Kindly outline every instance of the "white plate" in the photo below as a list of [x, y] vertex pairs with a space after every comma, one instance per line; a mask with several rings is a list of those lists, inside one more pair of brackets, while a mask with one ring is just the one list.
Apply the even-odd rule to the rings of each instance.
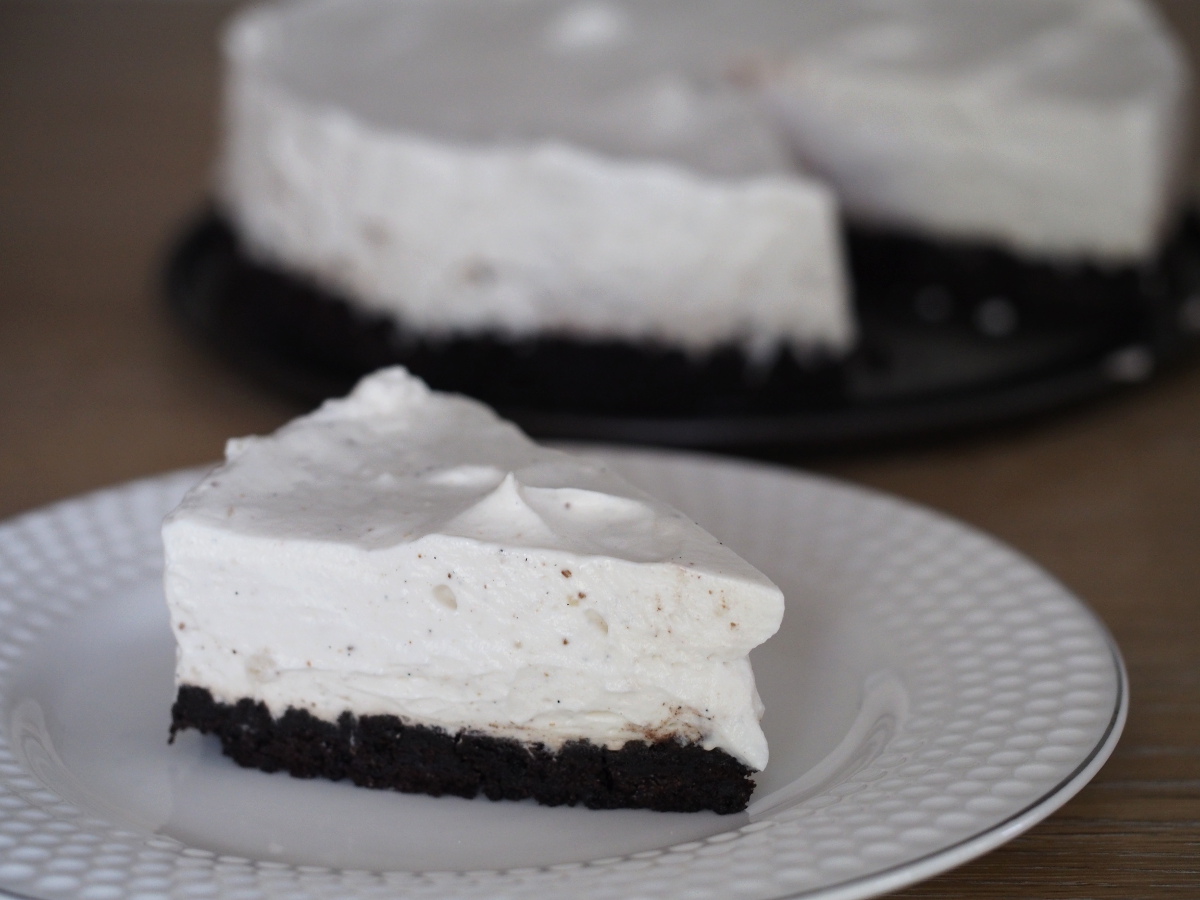
[[634, 898], [859, 898], [886, 892], [950, 868], [1007, 841], [1060, 807], [1092, 777], [1113, 750], [1126, 716], [1127, 690], [1120, 656], [1102, 627], [1083, 605], [1034, 565], [982, 534], [912, 505], [842, 484], [765, 466], [673, 454], [605, 450], [601, 454], [634, 480], [683, 509], [773, 577], [789, 596], [784, 629], [754, 656], [772, 756], [747, 814], [728, 816], [572, 809], [395, 794], [239, 769], [218, 753], [212, 740], [188, 732], [166, 745], [174, 653], [160, 590], [159, 520], [198, 474], [180, 473], [121, 486], [26, 515], [0, 527], [0, 890], [41, 898], [271, 898], [378, 897], [627, 900]]

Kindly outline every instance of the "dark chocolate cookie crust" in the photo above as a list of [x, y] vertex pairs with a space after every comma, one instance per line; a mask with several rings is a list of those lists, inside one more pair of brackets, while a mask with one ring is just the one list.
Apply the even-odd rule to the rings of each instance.
[[217, 702], [206, 688], [183, 685], [173, 706], [171, 733], [190, 728], [219, 737], [224, 753], [243, 766], [273, 772], [281, 770], [300, 778], [348, 779], [359, 786], [428, 794], [515, 800], [531, 798], [544, 805], [583, 805], [592, 809], [637, 808], [676, 812], [712, 811], [723, 814], [743, 811], [754, 788], [750, 769], [723, 751], [675, 741], [631, 742], [614, 751], [583, 741], [568, 742], [558, 750], [470, 732], [452, 735], [439, 728], [406, 724], [393, 715], [356, 716], [347, 711], [333, 724], [291, 707], [276, 719], [262, 703], [243, 698], [233, 705]]

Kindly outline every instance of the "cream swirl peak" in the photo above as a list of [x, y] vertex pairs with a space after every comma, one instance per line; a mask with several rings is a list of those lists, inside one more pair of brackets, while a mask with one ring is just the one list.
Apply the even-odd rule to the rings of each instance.
[[783, 611], [783, 596], [762, 574], [678, 512], [646, 495], [598, 463], [539, 447], [484, 406], [462, 397], [435, 393], [398, 368], [366, 378], [355, 391], [265, 437], [230, 441], [227, 461], [192, 490], [164, 525], [167, 597], [178, 645], [177, 683], [207, 689], [218, 702], [261, 701], [277, 718], [293, 707], [333, 723], [343, 714], [386, 715], [453, 733], [477, 731], [555, 748], [575, 739], [615, 749], [632, 740], [675, 738], [722, 750], [755, 770], [767, 764], [767, 750], [748, 652], [778, 630]]

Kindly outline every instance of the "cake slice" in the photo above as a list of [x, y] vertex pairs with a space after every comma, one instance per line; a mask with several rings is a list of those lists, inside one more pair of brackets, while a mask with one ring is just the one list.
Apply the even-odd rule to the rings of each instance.
[[748, 652], [779, 629], [783, 595], [767, 578], [680, 513], [647, 495], [596, 462], [540, 447], [475, 400], [434, 392], [401, 368], [368, 376], [346, 399], [334, 400], [271, 435], [230, 441], [225, 462], [191, 490], [164, 524], [165, 590], [178, 650], [172, 733], [189, 727], [219, 736], [225, 752], [242, 765], [404, 791], [612, 807], [731, 812], [744, 808], [768, 754]]

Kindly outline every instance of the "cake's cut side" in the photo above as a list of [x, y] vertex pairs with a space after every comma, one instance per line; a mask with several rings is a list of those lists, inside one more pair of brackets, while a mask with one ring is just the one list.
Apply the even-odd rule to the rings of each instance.
[[244, 698], [232, 705], [215, 701], [208, 689], [183, 685], [172, 708], [172, 732], [190, 728], [219, 737], [224, 752], [240, 765], [269, 772], [285, 771], [295, 777], [348, 780], [361, 787], [470, 798], [482, 795], [492, 800], [533, 800], [548, 806], [581, 805], [591, 809], [636, 808], [667, 812], [712, 811], [723, 815], [745, 809], [754, 787], [751, 769], [718, 748], [709, 750], [673, 739], [628, 742], [614, 750], [583, 740], [569, 741], [557, 749], [469, 731], [451, 735], [439, 728], [405, 723], [393, 715], [356, 716], [348, 711], [332, 723], [292, 707], [276, 719], [263, 703]]
[[[349, 747], [364, 745], [355, 728], [400, 722], [422, 741], [440, 733], [453, 751], [447, 759], [428, 758], [430, 773], [453, 769], [461, 752], [506, 757], [519, 748], [537, 762], [525, 795], [541, 799], [578, 762], [582, 746], [599, 752], [598, 786], [582, 786], [559, 802], [620, 803], [675, 809], [665, 793], [712, 795], [708, 808], [726, 807], [728, 796], [745, 796], [747, 774], [765, 767], [768, 755], [749, 652], [779, 629], [783, 594], [759, 572], [694, 523], [592, 460], [540, 447], [478, 402], [433, 391], [398, 367], [370, 375], [345, 399], [330, 402], [269, 436], [230, 441], [226, 463], [196, 485], [164, 523], [165, 591], [177, 644], [176, 681], [185, 701], [192, 689], [207, 692], [208, 707], [181, 701], [173, 724], [221, 733], [230, 753], [254, 765], [277, 765], [280, 735], [307, 721], [308, 742], [321, 759], [345, 725]], [[424, 776], [412, 773], [391, 787], [416, 790]], [[639, 783], [616, 788], [628, 774], [644, 770]], [[397, 759], [413, 756], [403, 740], [393, 748]], [[430, 790], [448, 793], [438, 774]]]

